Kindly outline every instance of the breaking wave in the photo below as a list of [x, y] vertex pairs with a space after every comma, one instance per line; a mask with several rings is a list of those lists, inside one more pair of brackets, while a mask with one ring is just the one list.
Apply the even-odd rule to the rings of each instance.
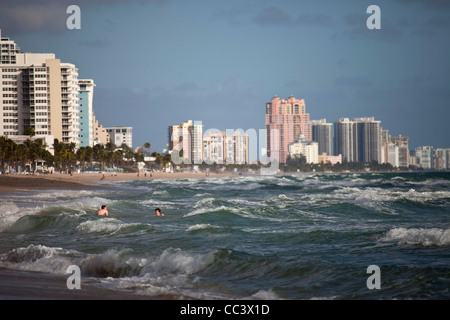
[[420, 228], [393, 228], [387, 232], [385, 236], [380, 239], [381, 241], [386, 242], [396, 241], [400, 245], [411, 245], [434, 246], [450, 246], [450, 229], [428, 228], [430, 229]]

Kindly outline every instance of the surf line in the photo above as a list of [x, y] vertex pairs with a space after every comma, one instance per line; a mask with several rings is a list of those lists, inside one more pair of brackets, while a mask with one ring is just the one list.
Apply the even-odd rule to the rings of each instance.
[[187, 307], [181, 307], [180, 314], [185, 315], [207, 315], [209, 319], [209, 317], [211, 317], [214, 311], [214, 307], [205, 307], [197, 306], [199, 307], [191, 306], [188, 303]]

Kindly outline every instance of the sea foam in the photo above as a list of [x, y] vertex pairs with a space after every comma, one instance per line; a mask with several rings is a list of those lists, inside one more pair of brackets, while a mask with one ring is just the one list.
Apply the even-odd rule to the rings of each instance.
[[450, 229], [428, 228], [393, 228], [387, 232], [385, 236], [379, 239], [384, 242], [397, 241], [399, 245], [412, 245], [435, 246], [450, 246]]

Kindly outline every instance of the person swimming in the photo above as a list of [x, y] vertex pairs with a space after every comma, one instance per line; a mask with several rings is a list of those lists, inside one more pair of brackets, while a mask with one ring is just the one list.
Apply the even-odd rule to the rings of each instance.
[[164, 214], [162, 214], [160, 208], [156, 208], [155, 211], [155, 215], [160, 216], [164, 216]]
[[97, 215], [100, 216], [109, 216], [108, 214], [108, 210], [106, 205], [102, 205], [101, 208], [102, 209], [97, 210]]

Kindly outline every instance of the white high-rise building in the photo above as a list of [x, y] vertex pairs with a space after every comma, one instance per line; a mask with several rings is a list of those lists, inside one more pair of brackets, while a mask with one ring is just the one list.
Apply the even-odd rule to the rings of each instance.
[[307, 163], [317, 164], [319, 162], [319, 158], [318, 149], [319, 151], [318, 143], [310, 140], [307, 140], [303, 134], [300, 134], [298, 140], [288, 145], [289, 152], [289, 156], [293, 157], [297, 157], [301, 155], [305, 156]]
[[248, 135], [240, 131], [234, 131], [232, 132], [227, 132], [219, 131], [205, 132], [203, 135], [203, 161], [208, 164], [216, 163], [219, 164], [249, 164], [248, 149]]
[[26, 128], [31, 127], [35, 132], [36, 136], [45, 136], [50, 135], [62, 142], [79, 144], [78, 103], [78, 71], [74, 64], [62, 63], [51, 53], [30, 53], [20, 52], [18, 45], [14, 41], [2, 36], [0, 31], [0, 45], [1, 49], [0, 60], [0, 91], [2, 96], [0, 100], [0, 135], [9, 136], [15, 136], [24, 135]]
[[79, 107], [78, 103], [79, 99], [78, 70], [73, 64], [67, 63], [61, 63], [61, 86], [62, 108], [62, 141], [66, 143], [74, 142], [77, 145], [79, 145]]
[[[173, 150], [177, 151], [184, 164], [201, 164], [203, 161], [203, 126], [201, 121], [196, 121], [188, 120], [180, 124], [169, 126], [168, 131], [168, 149], [173, 155]], [[174, 156], [172, 156], [173, 160]]]
[[450, 169], [450, 149], [446, 148], [436, 148], [434, 152], [434, 165], [435, 169], [440, 170], [446, 170]]
[[116, 145], [116, 147], [120, 147], [122, 144], [126, 144], [130, 149], [134, 149], [132, 147], [132, 127], [118, 126], [114, 127], [109, 127], [105, 128], [106, 132], [109, 134], [110, 142]]
[[418, 159], [419, 163], [419, 167], [423, 168], [424, 169], [433, 169], [434, 167], [433, 154], [434, 154], [432, 146], [420, 146], [415, 149], [415, 155]]
[[79, 93], [79, 125], [80, 147], [86, 147], [88, 146], [93, 147], [95, 143], [95, 120], [93, 106], [93, 97], [94, 89], [95, 85], [93, 79], [79, 79], [79, 84], [80, 88]]

